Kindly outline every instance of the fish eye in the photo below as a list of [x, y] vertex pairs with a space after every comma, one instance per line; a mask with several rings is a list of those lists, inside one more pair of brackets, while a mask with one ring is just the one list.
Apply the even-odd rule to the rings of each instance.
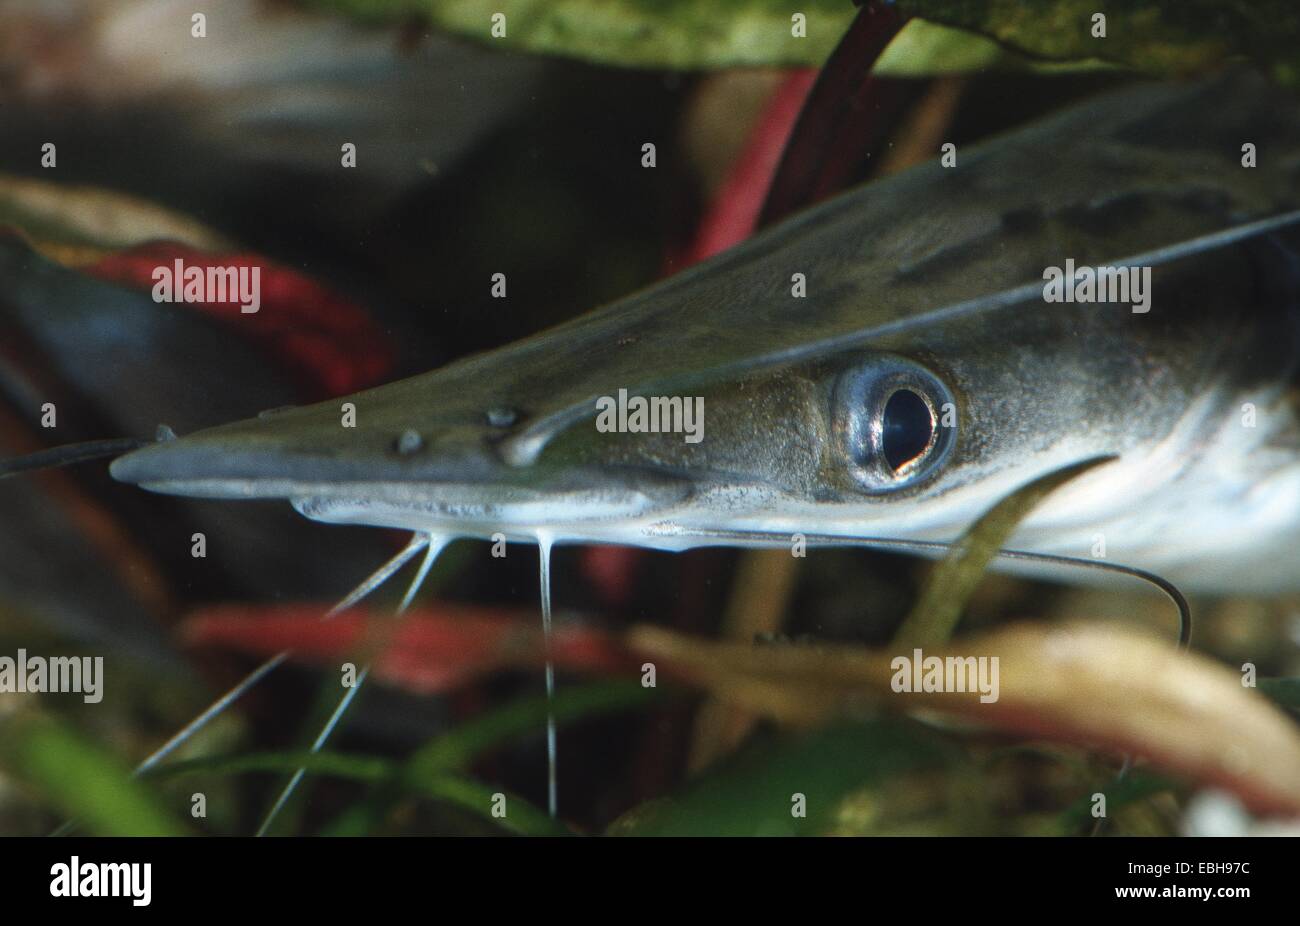
[[934, 438], [936, 425], [934, 412], [921, 396], [910, 389], [902, 388], [895, 391], [886, 402], [882, 412], [881, 429], [881, 451], [890, 467], [897, 473], [916, 462], [926, 451]]
[[843, 460], [856, 486], [870, 494], [885, 494], [924, 480], [939, 470], [955, 440], [957, 409], [950, 390], [937, 375], [916, 362], [897, 356], [878, 356], [841, 374], [834, 388], [833, 427]]

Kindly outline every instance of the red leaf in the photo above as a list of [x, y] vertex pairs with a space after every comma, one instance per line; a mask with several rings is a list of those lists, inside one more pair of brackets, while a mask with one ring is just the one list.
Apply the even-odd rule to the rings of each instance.
[[[401, 619], [369, 616], [363, 611], [348, 611], [328, 621], [321, 621], [324, 605], [250, 606], [220, 606], [201, 610], [183, 624], [184, 640], [193, 645], [220, 645], [267, 656], [289, 648], [297, 658], [320, 664], [336, 664], [341, 658], [364, 659], [372, 652], [376, 679], [418, 694], [445, 692], [478, 678], [501, 670], [542, 666], [546, 654], [539, 613], [528, 611], [442, 603], [413, 610]], [[552, 656], [557, 667], [589, 672], [622, 672], [636, 665], [617, 638], [588, 627], [560, 623], [554, 626]]]
[[579, 557], [580, 570], [585, 579], [593, 586], [601, 602], [607, 606], [620, 607], [626, 605], [630, 600], [634, 581], [644, 551], [634, 547], [603, 545], [582, 547]]
[[393, 365], [393, 349], [363, 309], [301, 273], [273, 263], [260, 255], [249, 253], [222, 254], [199, 251], [178, 243], [157, 241], [124, 250], [83, 269], [89, 274], [104, 280], [139, 289], [153, 289], [155, 270], [180, 260], [188, 267], [259, 267], [261, 306], [256, 313], [243, 314], [236, 294], [227, 300], [191, 304], [197, 309], [235, 327], [298, 376], [309, 392], [308, 398], [323, 398], [352, 392], [380, 382]]
[[773, 94], [751, 133], [745, 148], [732, 167], [709, 209], [701, 221], [695, 240], [685, 258], [686, 265], [696, 263], [737, 244], [749, 237], [753, 232], [771, 183], [808, 94], [818, 76], [815, 69], [792, 71]]
[[832, 195], [850, 182], [856, 169], [884, 142], [906, 101], [901, 84], [872, 76], [872, 66], [907, 20], [894, 6], [868, 0], [822, 69], [808, 97], [773, 178], [758, 223], [763, 228]]

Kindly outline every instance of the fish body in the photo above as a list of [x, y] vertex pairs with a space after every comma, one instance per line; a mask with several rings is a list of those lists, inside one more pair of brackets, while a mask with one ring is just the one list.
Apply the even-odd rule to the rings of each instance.
[[[1046, 472], [1099, 455], [1116, 456], [1054, 494], [1021, 525], [1010, 545], [1046, 553], [1108, 559], [1161, 574], [1194, 590], [1267, 593], [1300, 586], [1300, 435], [1292, 392], [1299, 354], [1300, 237], [1289, 224], [1236, 237], [1229, 231], [1300, 206], [1300, 111], [1294, 101], [1245, 72], [1196, 83], [1140, 85], [1092, 100], [1027, 128], [958, 152], [956, 167], [935, 161], [843, 194], [671, 279], [521, 342], [353, 396], [207, 430], [131, 453], [112, 464], [114, 477], [162, 492], [228, 498], [283, 498], [317, 521], [393, 526], [440, 535], [630, 544], [673, 550], [717, 542], [768, 544], [798, 534], [950, 541], [999, 498]], [[619, 393], [703, 403], [701, 440], [674, 431], [630, 433], [597, 428], [598, 410]], [[1045, 301], [1045, 280], [1069, 261], [1077, 267], [1134, 267], [1147, 304]], [[1258, 149], [1258, 167], [1242, 165], [1247, 142]]]

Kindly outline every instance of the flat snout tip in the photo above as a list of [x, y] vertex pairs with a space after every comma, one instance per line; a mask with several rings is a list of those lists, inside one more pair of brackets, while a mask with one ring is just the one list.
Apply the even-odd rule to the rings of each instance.
[[152, 444], [119, 456], [109, 464], [109, 474], [118, 482], [140, 486], [184, 481], [205, 475], [216, 478], [225, 467], [220, 465], [223, 455], [215, 448], [207, 447], [182, 439], [172, 439]]

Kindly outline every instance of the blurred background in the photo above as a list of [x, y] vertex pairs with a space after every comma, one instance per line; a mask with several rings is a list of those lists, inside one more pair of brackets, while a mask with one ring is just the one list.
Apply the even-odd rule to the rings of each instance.
[[[180, 433], [397, 379], [528, 335], [642, 287], [747, 236], [815, 72], [853, 19], [852, 4], [811, 4], [808, 42], [740, 53], [704, 50], [656, 66], [617, 44], [537, 49], [529, 39], [493, 41], [486, 17], [473, 27], [375, 5], [212, 0], [204, 5], [206, 37], [193, 37], [193, 4], [161, 0], [1, 2], [0, 14], [0, 458], [69, 442], [127, 435], [148, 439], [163, 422]], [[249, 628], [259, 619], [305, 634], [317, 615], [406, 542], [388, 531], [315, 525], [280, 504], [168, 499], [114, 483], [101, 462], [0, 481], [0, 651], [104, 655], [107, 696], [96, 706], [71, 696], [0, 695], [6, 723], [34, 714], [66, 731], [69, 745], [128, 769], [279, 644]], [[869, 551], [651, 553], [624, 548], [557, 549], [554, 596], [561, 627], [604, 634], [640, 624], [776, 647], [822, 642], [883, 646], [915, 600], [930, 564]], [[863, 756], [834, 737], [792, 745], [766, 722], [687, 693], [662, 704], [577, 717], [560, 731], [560, 808], [565, 825], [583, 833], [636, 825], [636, 809], [699, 787], [716, 768], [747, 782], [824, 762], [827, 776], [861, 767]], [[1121, 763], [1074, 746], [987, 735], [957, 735], [970, 761], [862, 786], [849, 773], [822, 832], [1090, 832], [1097, 826], [1078, 807]], [[940, 140], [964, 145], [1131, 76], [1112, 67], [1034, 67], [986, 39], [942, 30], [901, 40], [881, 75], [897, 105], [859, 114], [881, 138], [842, 167], [839, 187], [927, 160]], [[395, 671], [364, 689], [331, 748], [394, 761], [466, 724], [540, 696], [540, 669], [487, 664], [446, 681]], [[302, 748], [336, 698], [339, 646], [322, 636], [320, 651], [279, 671], [184, 750], [188, 757]], [[442, 556], [418, 601], [412, 620], [521, 623], [537, 621], [537, 550], [458, 542]], [[494, 833], [500, 824], [453, 802], [386, 795], [358, 780], [312, 777], [282, 832]], [[1012, 618], [1112, 620], [1174, 638], [1173, 610], [1148, 592], [1079, 590], [990, 574], [967, 609], [963, 631], [995, 627]], [[1264, 677], [1300, 674], [1300, 614], [1295, 600], [1196, 601], [1198, 648], [1233, 668], [1250, 660]], [[147, 788], [191, 832], [249, 833], [284, 777], [212, 770]], [[156, 304], [149, 295], [151, 267], [174, 256], [220, 263], [257, 258], [265, 264], [263, 309], [251, 322], [226, 305]], [[545, 753], [540, 724], [474, 755], [467, 775], [545, 807]], [[0, 834], [46, 833], [68, 816], [68, 797], [45, 789], [37, 759], [0, 773]], [[1179, 832], [1192, 785], [1142, 777], [1110, 825], [1115, 832]], [[736, 832], [763, 829], [760, 810], [737, 815]], [[489, 297], [494, 272], [508, 274], [509, 299]], [[377, 595], [376, 614], [400, 596], [399, 580]], [[591, 685], [586, 675], [561, 671], [561, 690]], [[341, 145], [356, 144], [356, 168], [341, 168]], [[188, 812], [195, 792], [208, 796], [205, 818]], [[45, 402], [57, 406], [57, 427], [41, 426]], [[206, 557], [192, 556], [193, 534], [205, 534]], [[644, 143], [657, 149], [654, 169], [642, 166]]]

